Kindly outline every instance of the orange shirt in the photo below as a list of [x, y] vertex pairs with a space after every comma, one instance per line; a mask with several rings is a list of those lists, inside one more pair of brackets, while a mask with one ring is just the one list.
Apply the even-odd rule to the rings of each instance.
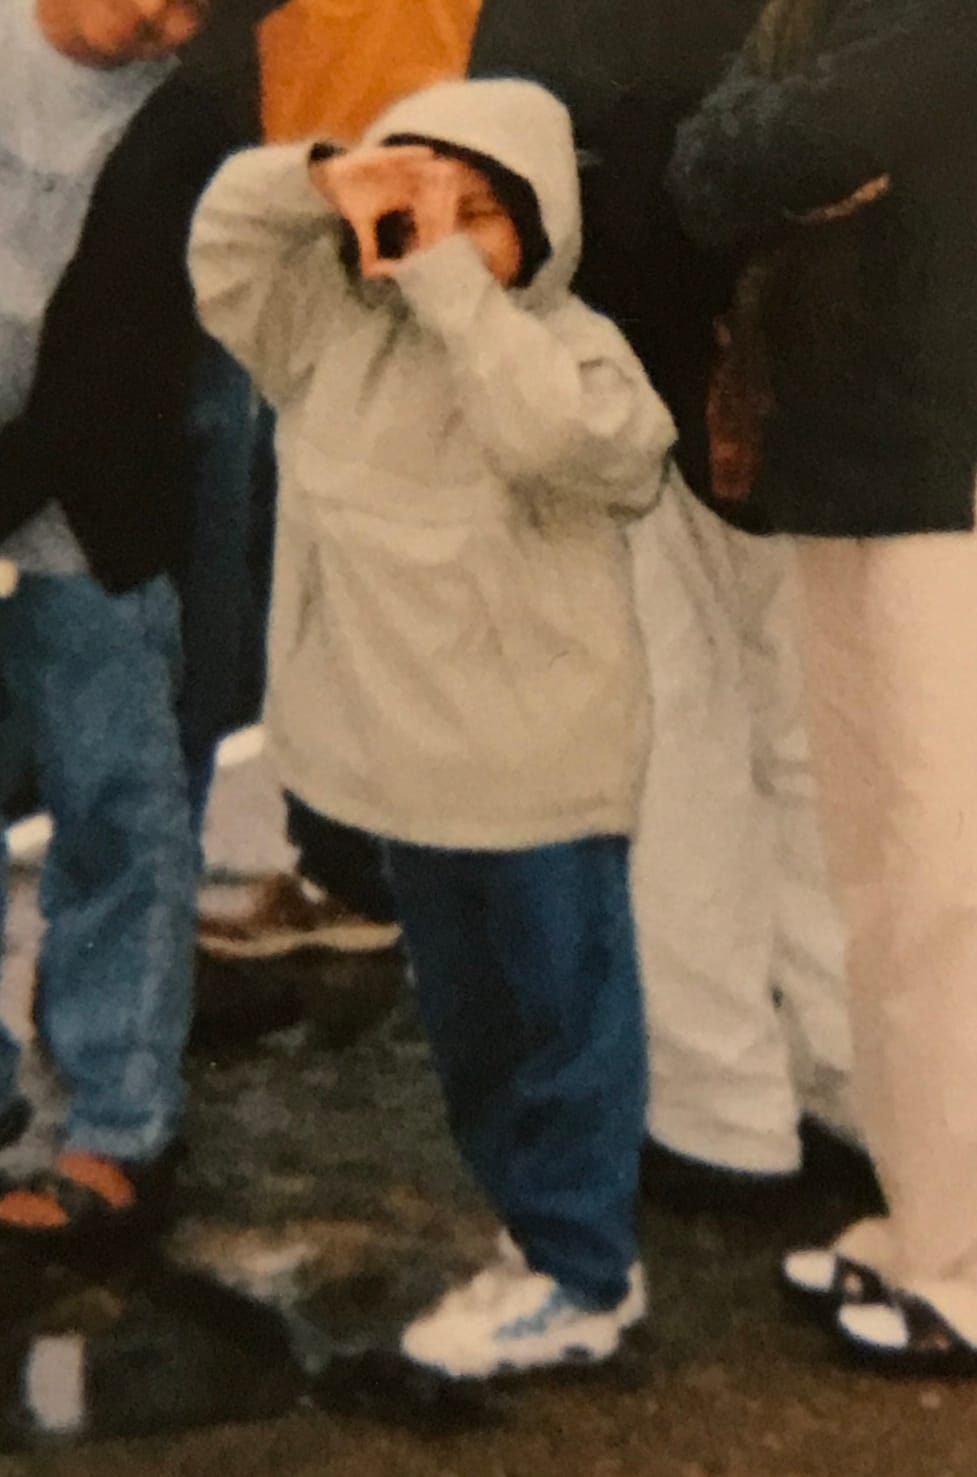
[[481, 0], [291, 0], [261, 24], [259, 39], [262, 79], [262, 116], [266, 139], [274, 143], [322, 134], [344, 141], [353, 141], [385, 107], [407, 93], [441, 79], [464, 75]]

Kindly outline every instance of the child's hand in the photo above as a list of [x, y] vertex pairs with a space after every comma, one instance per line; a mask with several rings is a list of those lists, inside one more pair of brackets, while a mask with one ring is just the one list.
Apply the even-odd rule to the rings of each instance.
[[889, 174], [884, 174], [866, 183], [844, 199], [831, 205], [818, 208], [792, 217], [803, 224], [817, 224], [846, 218], [854, 214], [860, 209], [887, 194], [891, 186], [891, 180]]
[[358, 240], [361, 272], [365, 278], [395, 276], [401, 257], [382, 255], [377, 231], [378, 223], [390, 217], [402, 217], [403, 252], [428, 247], [456, 229], [458, 188], [454, 163], [438, 158], [430, 148], [421, 145], [377, 149], [336, 156], [309, 164], [310, 179], [323, 198], [350, 223]]
[[370, 261], [362, 263], [363, 277], [396, 277], [405, 259], [414, 251], [428, 249], [458, 230], [458, 211], [460, 192], [459, 170], [455, 161], [434, 157], [418, 171], [415, 191], [410, 209], [407, 236], [400, 256], [374, 254]]
[[313, 160], [308, 168], [314, 186], [335, 209], [354, 225], [376, 219], [389, 211], [410, 208], [420, 168], [436, 157], [429, 147], [419, 145], [375, 149], [335, 154], [323, 160]]

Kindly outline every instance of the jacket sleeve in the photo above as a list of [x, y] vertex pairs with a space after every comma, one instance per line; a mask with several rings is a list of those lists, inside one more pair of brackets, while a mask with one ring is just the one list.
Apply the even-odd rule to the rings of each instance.
[[491, 277], [470, 241], [457, 235], [427, 251], [415, 254], [401, 267], [397, 279], [417, 319], [443, 340], [450, 358], [469, 425], [501, 475], [513, 485], [540, 489], [622, 514], [641, 515], [655, 502], [661, 485], [664, 460], [676, 436], [671, 416], [649, 383], [639, 362], [614, 324], [572, 299], [546, 316], [527, 311]]
[[950, 96], [970, 98], [977, 33], [977, 6], [966, 0], [921, 5], [912, 0], [885, 8], [865, 0], [848, 0], [826, 37], [822, 50], [807, 68], [776, 81], [756, 76], [740, 58], [698, 112], [681, 126], [667, 179], [688, 230], [703, 244], [723, 247], [776, 226], [791, 214], [799, 214], [837, 202], [882, 173], [892, 174], [897, 189], [900, 161], [938, 136], [943, 107]]
[[308, 178], [308, 146], [288, 144], [247, 150], [233, 157], [220, 170], [200, 201], [191, 230], [189, 264], [201, 323], [247, 368], [267, 399], [279, 408], [314, 365], [316, 341], [331, 299], [336, 301], [348, 292], [346, 274], [340, 260], [341, 218], [327, 206]]
[[178, 521], [173, 504], [182, 500], [177, 477], [190, 366], [201, 345], [184, 261], [192, 211], [208, 178], [237, 141], [213, 107], [176, 75], [157, 91], [133, 121], [97, 180], [77, 251], [65, 271], [45, 315], [33, 385], [23, 412], [0, 430], [0, 539], [53, 500], [60, 501], [84, 547], [89, 523], [111, 509], [122, 542], [134, 486], [159, 508], [159, 526]]

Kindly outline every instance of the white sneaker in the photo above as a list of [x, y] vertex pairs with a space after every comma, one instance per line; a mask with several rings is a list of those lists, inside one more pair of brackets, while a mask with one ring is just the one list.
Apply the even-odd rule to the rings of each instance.
[[500, 1238], [498, 1259], [463, 1286], [447, 1293], [433, 1310], [412, 1322], [401, 1337], [401, 1350], [411, 1360], [453, 1378], [485, 1378], [495, 1374], [574, 1363], [596, 1363], [616, 1353], [623, 1332], [643, 1318], [647, 1309], [644, 1270], [638, 1262], [631, 1267], [628, 1293], [615, 1308], [597, 1312], [582, 1305], [550, 1276], [532, 1271], [506, 1234]]

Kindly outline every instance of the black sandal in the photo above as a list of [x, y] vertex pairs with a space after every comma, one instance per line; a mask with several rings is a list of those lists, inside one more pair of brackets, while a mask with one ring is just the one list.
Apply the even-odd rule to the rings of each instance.
[[880, 1275], [865, 1264], [827, 1249], [790, 1253], [781, 1262], [781, 1283], [783, 1290], [794, 1306], [824, 1321], [833, 1322], [840, 1308], [847, 1305], [883, 1304], [890, 1301], [890, 1294]]
[[[948, 1318], [922, 1297], [898, 1291], [890, 1291], [883, 1311], [879, 1304], [860, 1308], [843, 1308], [839, 1313], [837, 1326], [849, 1355], [858, 1365], [893, 1377], [977, 1378], [977, 1347], [949, 1322]], [[887, 1322], [890, 1334], [896, 1331], [895, 1320], [899, 1320], [902, 1339], [898, 1342], [882, 1337]], [[880, 1325], [873, 1339], [872, 1316]]]
[[[105, 1158], [132, 1190], [131, 1202], [118, 1207], [96, 1189], [53, 1167], [41, 1170], [22, 1180], [0, 1182], [0, 1242], [35, 1247], [46, 1252], [88, 1247], [96, 1252], [116, 1247], [118, 1237], [147, 1236], [163, 1230], [168, 1222], [172, 1187], [176, 1168], [185, 1151], [182, 1144], [175, 1144], [153, 1161], [137, 1162]], [[58, 1224], [40, 1224], [5, 1218], [2, 1208], [5, 1197], [20, 1192], [44, 1197], [66, 1217]]]

